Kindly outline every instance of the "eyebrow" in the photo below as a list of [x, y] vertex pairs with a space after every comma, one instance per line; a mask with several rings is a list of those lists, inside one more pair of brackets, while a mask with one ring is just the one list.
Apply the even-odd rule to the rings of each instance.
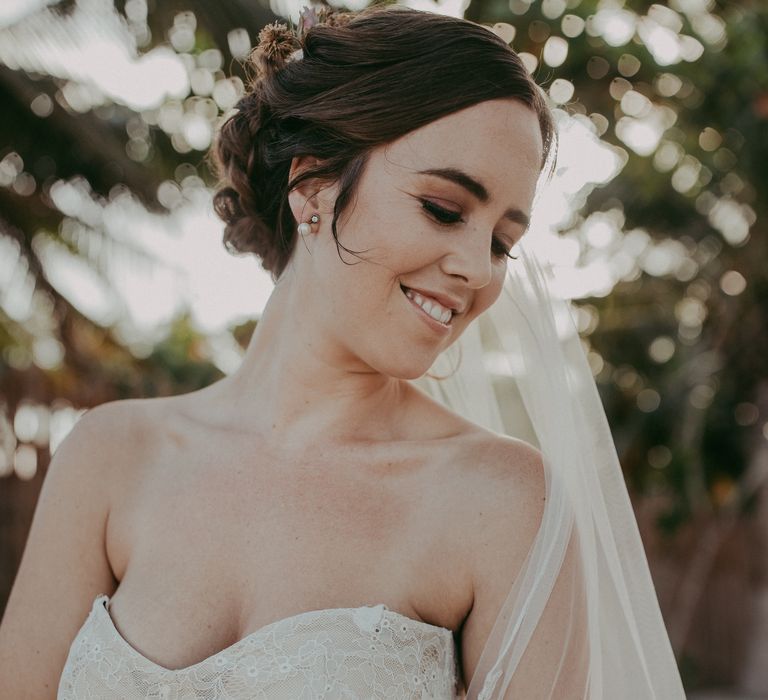
[[[491, 199], [487, 189], [479, 180], [460, 169], [451, 167], [446, 168], [436, 168], [418, 171], [418, 174], [430, 175], [437, 176], [455, 183], [463, 187], [478, 199], [481, 203], [486, 203]], [[504, 217], [512, 222], [521, 224], [527, 227], [530, 222], [529, 216], [519, 209], [512, 206], [504, 212]]]

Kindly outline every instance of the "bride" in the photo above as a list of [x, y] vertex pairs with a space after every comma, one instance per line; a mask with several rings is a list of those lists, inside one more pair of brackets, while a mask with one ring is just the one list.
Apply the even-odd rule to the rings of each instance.
[[[213, 155], [223, 183], [214, 200], [231, 250], [256, 253], [277, 281], [237, 372], [202, 390], [174, 397], [111, 402], [88, 411], [57, 450], [50, 465], [24, 556], [0, 630], [0, 695], [6, 697], [115, 698], [371, 698], [398, 697], [615, 698], [609, 682], [597, 678], [594, 605], [574, 536], [564, 533], [556, 577], [529, 631], [516, 616], [520, 648], [509, 660], [511, 632], [501, 623], [544, 528], [547, 503], [563, 501], [539, 449], [462, 417], [415, 384], [501, 295], [512, 251], [526, 231], [536, 188], [553, 143], [553, 118], [516, 54], [490, 30], [466, 21], [393, 6], [354, 13], [304, 12], [298, 32], [276, 23], [263, 29], [255, 54], [257, 80], [220, 131]], [[683, 697], [665, 636], [657, 659], [606, 654], [602, 662], [643, 678], [663, 670], [674, 693], [655, 695], [656, 681], [626, 689], [625, 698]], [[496, 654], [505, 662], [487, 673]]]

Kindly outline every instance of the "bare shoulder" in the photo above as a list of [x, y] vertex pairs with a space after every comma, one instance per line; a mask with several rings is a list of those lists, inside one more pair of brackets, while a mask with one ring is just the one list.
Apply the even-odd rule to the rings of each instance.
[[482, 429], [477, 431], [468, 438], [467, 445], [478, 457], [477, 461], [470, 465], [473, 472], [491, 480], [491, 483], [504, 482], [512, 482], [520, 486], [526, 484], [531, 487], [544, 486], [544, 471], [541, 453], [536, 447], [522, 440]]
[[[514, 533], [514, 539], [525, 549], [525, 539], [532, 541], [537, 533], [546, 501], [547, 489], [543, 459], [540, 451], [528, 442], [481, 428], [467, 430], [460, 440], [458, 450], [451, 455], [459, 475], [456, 481], [459, 516], [465, 530], [464, 537], [468, 547], [467, 562], [472, 568], [475, 589], [481, 588], [488, 580], [486, 560], [494, 560], [499, 546], [509, 548], [510, 533]], [[513, 561], [506, 566], [515, 566]]]
[[0, 627], [0, 693], [1, 697], [53, 697], [72, 640], [85, 618], [97, 594], [114, 592], [116, 581], [106, 553], [105, 533], [122, 463], [127, 461], [124, 455], [135, 439], [137, 427], [135, 404], [128, 401], [106, 404], [86, 411], [54, 451], [45, 477], [22, 559]]
[[67, 439], [73, 440], [82, 439], [88, 433], [88, 440], [99, 440], [105, 448], [116, 441], [126, 438], [137, 428], [141, 414], [141, 406], [146, 404], [149, 400], [139, 399], [123, 399], [104, 403], [89, 409], [84, 413], [75, 425], [71, 434]]
[[541, 452], [534, 446], [522, 440], [482, 429], [469, 432], [462, 441], [460, 463], [465, 506], [474, 512], [474, 517], [479, 518], [476, 545], [487, 539], [496, 530], [504, 530], [510, 525], [515, 525], [515, 531], [522, 534], [520, 529], [529, 519], [536, 530], [546, 499], [546, 485], [545, 472]]
[[135, 478], [152, 450], [155, 436], [159, 433], [164, 412], [163, 407], [168, 399], [122, 399], [104, 403], [90, 409], [83, 414], [52, 456], [50, 468], [56, 470], [59, 463], [78, 463], [78, 469], [72, 472], [72, 477], [88, 479], [92, 487], [98, 484], [108, 491], [106, 495], [112, 503], [120, 497], [122, 486]]
[[82, 487], [89, 495], [102, 497], [107, 508], [113, 496], [114, 486], [126, 466], [135, 462], [135, 457], [146, 443], [153, 422], [147, 417], [146, 407], [152, 400], [138, 399], [125, 399], [107, 402], [86, 410], [79, 418], [70, 431], [52, 453], [41, 496], [50, 495], [54, 489], [67, 487], [72, 488]]
[[[137, 438], [146, 438], [153, 425], [152, 415], [158, 412], [158, 399], [121, 399], [103, 403], [86, 410], [80, 417], [53, 454], [53, 459], [61, 451], [85, 450], [86, 454], [99, 455], [104, 450], [113, 450], [118, 454], [122, 453], [124, 447], [131, 445], [135, 448], [140, 447], [141, 441], [137, 442]], [[99, 461], [101, 469], [108, 467], [105, 462]], [[50, 465], [55, 467], [55, 458]]]
[[472, 457], [467, 467], [473, 488], [467, 488], [464, 518], [469, 525], [467, 562], [471, 572], [473, 592], [473, 606], [462, 627], [461, 652], [463, 677], [468, 684], [474, 672], [483, 648], [498, 614], [522, 566], [541, 524], [547, 496], [545, 470], [541, 452], [528, 442], [484, 431], [467, 441]]

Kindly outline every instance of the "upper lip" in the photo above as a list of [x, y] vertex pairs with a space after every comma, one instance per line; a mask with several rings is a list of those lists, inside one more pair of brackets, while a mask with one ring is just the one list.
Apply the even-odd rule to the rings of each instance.
[[458, 314], [463, 311], [463, 306], [462, 302], [448, 295], [420, 288], [407, 286], [408, 285], [402, 285], [405, 289], [409, 289], [426, 297], [431, 297], [443, 306]]

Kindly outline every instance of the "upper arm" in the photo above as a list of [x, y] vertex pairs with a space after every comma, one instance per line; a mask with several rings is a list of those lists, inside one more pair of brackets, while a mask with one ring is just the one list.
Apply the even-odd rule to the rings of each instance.
[[101, 593], [112, 594], [116, 585], [106, 553], [105, 534], [109, 508], [110, 460], [106, 446], [124, 418], [125, 408], [116, 402], [88, 410], [78, 421], [53, 454], [40, 494], [22, 559], [0, 627], [0, 697], [55, 697], [59, 680], [71, 643], [85, 619], [95, 597]]
[[[492, 658], [480, 659], [497, 617], [522, 569], [525, 559], [536, 539], [545, 509], [547, 490], [544, 468], [540, 452], [529, 445], [516, 441], [501, 447], [497, 457], [507, 464], [499, 469], [499, 477], [478, 520], [480, 528], [472, 558], [474, 603], [462, 629], [462, 657], [464, 677], [468, 685], [476, 672], [484, 674], [476, 679], [473, 688], [481, 689], [484, 676], [497, 655], [490, 652]], [[577, 541], [573, 534], [566, 545], [563, 561], [550, 594], [514, 673], [512, 684], [506, 689], [505, 698], [536, 697], [554, 697], [566, 700], [584, 697], [586, 678], [586, 622]]]

